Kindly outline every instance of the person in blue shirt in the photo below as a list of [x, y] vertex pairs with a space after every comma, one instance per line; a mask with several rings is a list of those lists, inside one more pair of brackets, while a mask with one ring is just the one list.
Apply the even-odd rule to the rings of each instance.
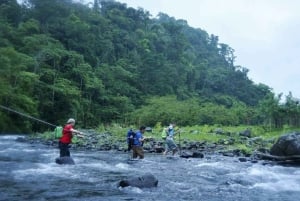
[[145, 138], [144, 138], [143, 134], [144, 134], [146, 128], [145, 126], [141, 126], [139, 130], [136, 132], [133, 143], [132, 147], [133, 153], [132, 158], [135, 159], [139, 157], [139, 159], [143, 159], [144, 157], [143, 143]]
[[177, 151], [178, 151], [177, 146], [174, 141], [175, 128], [175, 124], [170, 124], [167, 131], [167, 135], [165, 143], [165, 150], [163, 154], [165, 155], [169, 152], [172, 151], [172, 155], [174, 156]]

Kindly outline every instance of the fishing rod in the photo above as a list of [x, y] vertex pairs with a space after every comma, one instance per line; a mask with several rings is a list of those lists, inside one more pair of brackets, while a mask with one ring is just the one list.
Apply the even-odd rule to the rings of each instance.
[[[1, 105], [0, 104], [0, 108], [1, 108], [8, 111], [15, 113], [28, 118], [42, 123], [46, 124], [50, 126], [55, 127], [54, 134], [56, 136], [61, 135], [62, 131], [62, 127], [61, 126], [57, 126], [53, 124], [47, 122], [31, 116], [17, 111], [5, 106]], [[76, 134], [77, 136], [82, 138], [84, 137], [88, 137], [91, 136], [83, 132], [80, 132], [80, 134]]]
[[1, 108], [8, 111], [15, 113], [28, 118], [34, 120], [48, 125], [54, 127], [58, 127], [55, 125], [42, 120], [36, 118], [31, 116], [17, 111], [5, 106], [1, 105], [0, 104], [0, 108]]

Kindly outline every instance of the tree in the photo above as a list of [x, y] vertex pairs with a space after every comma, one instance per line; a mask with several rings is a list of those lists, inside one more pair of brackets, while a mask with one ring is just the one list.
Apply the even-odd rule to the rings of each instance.
[[[33, 90], [34, 86], [38, 79], [38, 77], [36, 74], [28, 72], [29, 68], [30, 70], [34, 64], [34, 61], [28, 56], [18, 52], [12, 48], [8, 47], [9, 48], [0, 48], [0, 61], [1, 65], [0, 74], [0, 104], [18, 111], [26, 113], [33, 116], [38, 116], [37, 107], [38, 101], [32, 95]], [[10, 113], [2, 114], [2, 116], [4, 121], [0, 121], [2, 126], [0, 127], [4, 130], [9, 131], [20, 131], [18, 128], [21, 124], [25, 131], [30, 131], [32, 128], [30, 123], [27, 118], [25, 120], [20, 117]]]

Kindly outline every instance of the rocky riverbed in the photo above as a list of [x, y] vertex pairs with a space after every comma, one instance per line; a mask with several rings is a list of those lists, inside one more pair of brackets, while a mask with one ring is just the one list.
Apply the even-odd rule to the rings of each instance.
[[[236, 143], [236, 138], [224, 135], [224, 139], [218, 141], [213, 143], [205, 141], [190, 141], [183, 139], [182, 140], [176, 139], [175, 141], [177, 144], [179, 149], [178, 153], [181, 157], [190, 158], [188, 157], [201, 158], [206, 155], [219, 154], [226, 156], [235, 157], [239, 157], [241, 161], [256, 160], [252, 152], [245, 152], [245, 150], [234, 146], [234, 143]], [[94, 130], [84, 130], [86, 137], [83, 139], [75, 139], [71, 146], [71, 150], [83, 150], [105, 151], [114, 150], [118, 152], [127, 152], [127, 146], [125, 138], [123, 139], [116, 139], [113, 134], [109, 133], [99, 133]], [[259, 152], [268, 153], [269, 151], [268, 149], [264, 148], [267, 143], [270, 143], [270, 141], [266, 141], [259, 137], [241, 136], [239, 139], [239, 144], [242, 144], [250, 150], [256, 151], [259, 150]], [[161, 154], [164, 150], [164, 140], [152, 138], [148, 138], [144, 145], [144, 149], [146, 153], [154, 153]], [[25, 138], [17, 140], [29, 142], [33, 144], [38, 143], [44, 144], [51, 147], [58, 147], [58, 139], [50, 138], [46, 138], [41, 135], [32, 135]]]

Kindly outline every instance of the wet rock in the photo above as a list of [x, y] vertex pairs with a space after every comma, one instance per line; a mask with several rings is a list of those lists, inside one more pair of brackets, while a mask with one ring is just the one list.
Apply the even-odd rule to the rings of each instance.
[[185, 158], [189, 158], [193, 156], [193, 153], [188, 151], [183, 151], [180, 156], [180, 157]]
[[270, 152], [271, 155], [280, 156], [287, 156], [300, 155], [300, 133], [289, 133], [291, 134], [287, 134], [280, 137], [275, 144], [271, 147]]
[[187, 151], [183, 151], [180, 156], [182, 158], [203, 158], [204, 156], [204, 154], [198, 151], [193, 152]]
[[247, 158], [243, 157], [237, 159], [241, 162], [247, 162]]
[[219, 152], [224, 156], [233, 157], [237, 157], [242, 155], [241, 151], [239, 149], [236, 149], [232, 150], [228, 150]]
[[247, 128], [246, 130], [240, 132], [239, 135], [242, 136], [249, 138], [251, 138], [251, 130]]
[[27, 139], [24, 137], [19, 137], [15, 140], [18, 142], [27, 142]]
[[155, 153], [163, 153], [165, 149], [161, 146], [157, 146], [156, 148], [155, 146]]
[[118, 185], [118, 187], [125, 187], [129, 186], [141, 188], [146, 188], [157, 187], [158, 183], [158, 181], [152, 174], [148, 173], [144, 175], [143, 176], [130, 178], [125, 180], [121, 180]]
[[193, 152], [192, 157], [195, 158], [203, 158], [204, 156], [204, 154], [200, 152]]
[[60, 158], [56, 158], [55, 161], [56, 163], [61, 165], [66, 164], [71, 165], [75, 165], [75, 164], [74, 160], [70, 157], [58, 157]]

